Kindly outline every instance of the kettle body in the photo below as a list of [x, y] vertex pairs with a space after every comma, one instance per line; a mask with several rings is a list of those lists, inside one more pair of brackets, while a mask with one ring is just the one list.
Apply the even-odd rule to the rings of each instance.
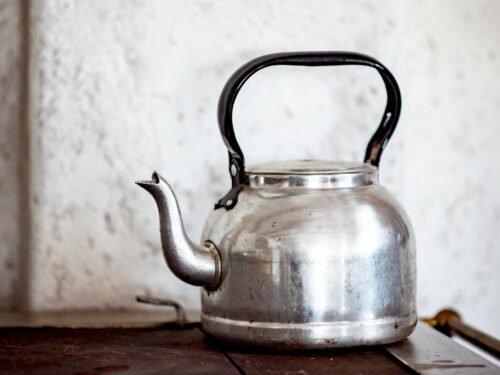
[[[381, 154], [395, 128], [399, 116], [401, 99], [397, 84], [391, 73], [373, 58], [359, 54], [340, 52], [299, 52], [267, 55], [252, 61], [240, 68], [226, 84], [219, 102], [219, 126], [229, 153], [229, 171], [233, 187], [215, 206], [208, 218], [202, 235], [203, 245], [196, 245], [185, 236], [175, 196], [166, 182], [155, 173], [152, 180], [137, 182], [155, 197], [159, 210], [164, 255], [170, 268], [185, 281], [202, 286], [202, 328], [208, 334], [218, 339], [239, 344], [289, 350], [318, 349], [392, 343], [407, 337], [416, 325], [416, 284], [415, 239], [407, 214], [386, 189], [378, 183], [378, 166]], [[233, 131], [232, 108], [239, 89], [250, 76], [264, 67], [279, 64], [316, 66], [349, 64], [371, 66], [381, 74], [388, 93], [386, 110], [381, 123], [368, 145], [364, 162], [350, 162], [307, 160], [271, 163], [246, 170], [243, 155]]]
[[[324, 162], [304, 161], [293, 165], [310, 170], [319, 164], [324, 168], [312, 174], [286, 177], [288, 183], [295, 178], [302, 181], [298, 187], [284, 187], [280, 177], [263, 174], [274, 172], [249, 171], [250, 183], [239, 193], [237, 205], [231, 210], [213, 210], [208, 219], [202, 238], [211, 238], [219, 250], [222, 262], [222, 282], [216, 290], [202, 290], [202, 325], [204, 330], [213, 336], [244, 344], [293, 349], [337, 347], [359, 345], [382, 344], [400, 340], [412, 331], [416, 321], [415, 290], [415, 240], [407, 215], [386, 189], [377, 183], [377, 169], [369, 166], [332, 163], [328, 171]], [[348, 179], [332, 182], [339, 168]]]

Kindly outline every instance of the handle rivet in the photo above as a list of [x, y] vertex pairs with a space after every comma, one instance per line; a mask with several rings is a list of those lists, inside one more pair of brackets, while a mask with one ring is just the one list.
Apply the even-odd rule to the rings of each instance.
[[232, 205], [233, 204], [233, 200], [230, 199], [226, 201], [226, 206], [228, 206], [228, 207]]
[[230, 171], [232, 176], [236, 176], [238, 169], [236, 165], [234, 164], [232, 164], [230, 168]]

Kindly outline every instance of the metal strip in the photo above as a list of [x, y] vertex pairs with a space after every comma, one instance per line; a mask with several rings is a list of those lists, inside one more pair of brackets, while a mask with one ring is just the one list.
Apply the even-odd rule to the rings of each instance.
[[385, 349], [393, 356], [402, 363], [418, 373], [423, 375], [438, 374], [466, 374], [471, 375], [500, 374], [500, 368], [466, 348], [456, 343], [445, 335], [441, 333], [424, 323], [419, 322], [414, 332], [404, 341], [386, 346]]

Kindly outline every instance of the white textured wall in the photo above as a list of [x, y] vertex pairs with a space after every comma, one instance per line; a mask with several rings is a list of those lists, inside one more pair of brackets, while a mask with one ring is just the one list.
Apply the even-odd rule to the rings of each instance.
[[454, 306], [472, 323], [499, 336], [500, 245], [498, 239], [500, 224], [500, 170], [498, 162], [500, 155], [500, 28], [500, 1], [444, 1], [427, 3], [424, 7], [415, 7], [412, 37], [408, 56], [411, 61], [410, 85], [402, 91], [407, 93], [407, 109], [404, 114], [408, 126], [406, 150], [410, 172], [405, 179], [405, 185], [401, 198], [415, 224], [418, 247], [418, 300], [421, 313], [429, 313], [444, 305]]
[[[132, 183], [135, 179], [148, 177], [155, 167], [171, 181], [178, 194], [189, 233], [197, 240], [206, 216], [214, 203], [228, 188], [226, 151], [219, 136], [215, 117], [218, 95], [227, 78], [239, 65], [260, 54], [280, 50], [309, 49], [344, 49], [363, 50], [378, 56], [390, 65], [402, 64], [403, 56], [392, 49], [385, 49], [384, 42], [404, 45], [397, 35], [405, 32], [404, 18], [391, 22], [375, 15], [392, 12], [405, 13], [405, 9], [389, 8], [376, 10], [360, 5], [347, 8], [325, 2], [311, 8], [310, 2], [297, 2], [287, 11], [279, 4], [231, 2], [163, 2], [132, 3], [95, 1], [81, 2], [36, 3], [37, 20], [32, 38], [32, 91], [33, 211], [32, 288], [29, 292], [33, 309], [131, 307], [136, 293], [167, 295], [189, 305], [198, 305], [198, 290], [179, 281], [166, 269], [160, 251], [156, 208], [150, 197]], [[265, 159], [305, 156], [359, 158], [383, 108], [383, 96], [370, 94], [370, 86], [381, 95], [381, 84], [373, 72], [337, 69], [311, 71], [292, 69], [270, 69], [252, 81], [238, 104], [237, 130], [250, 162]], [[349, 27], [358, 14], [364, 15], [357, 28]], [[372, 35], [388, 34], [395, 29], [392, 37], [385, 41]], [[393, 176], [396, 169], [387, 167], [387, 172]]]
[[[500, 25], [500, 3], [493, 0], [425, 2], [255, 1], [161, 1], [136, 2], [132, 1], [32, 1], [30, 64], [30, 117], [32, 238], [29, 286], [24, 292], [32, 310], [134, 307], [133, 296], [144, 292], [174, 298], [189, 306], [198, 306], [198, 291], [177, 280], [166, 268], [161, 255], [154, 202], [131, 182], [158, 169], [175, 187], [190, 236], [198, 239], [207, 212], [229, 186], [225, 151], [216, 124], [216, 103], [222, 86], [233, 71], [247, 60], [265, 53], [287, 50], [354, 50], [375, 56], [390, 68], [400, 83], [404, 101], [400, 125], [382, 159], [381, 180], [405, 206], [415, 226], [418, 244], [419, 312], [428, 315], [449, 304], [459, 309], [468, 321], [500, 336], [497, 319], [500, 256], [495, 234], [500, 222], [500, 202], [496, 144], [500, 143]], [[260, 72], [247, 84], [238, 101], [235, 115], [236, 131], [250, 164], [267, 160], [312, 157], [321, 158], [362, 159], [365, 144], [378, 123], [385, 100], [382, 84], [372, 70], [351, 67], [319, 68], [276, 67]]]
[[16, 300], [18, 264], [18, 250], [20, 246], [19, 235], [19, 198], [20, 180], [19, 165], [20, 131], [21, 118], [20, 114], [22, 97], [22, 40], [23, 32], [22, 28], [20, 2], [11, 0], [0, 0], [0, 309], [10, 308], [14, 307]]

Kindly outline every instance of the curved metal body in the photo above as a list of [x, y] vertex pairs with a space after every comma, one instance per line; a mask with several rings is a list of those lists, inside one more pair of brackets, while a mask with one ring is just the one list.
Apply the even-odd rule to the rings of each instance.
[[168, 183], [154, 171], [151, 181], [138, 181], [135, 183], [151, 194], [157, 203], [159, 214], [160, 230], [163, 252], [166, 263], [175, 275], [186, 282], [195, 285], [209, 287], [216, 287], [220, 279], [220, 258], [218, 252], [210, 242], [206, 241], [203, 246], [197, 245], [190, 241], [185, 232], [176, 197]]
[[[375, 167], [365, 181], [354, 187], [344, 187], [354, 180], [341, 181], [339, 186], [321, 187], [282, 187], [282, 184], [245, 186], [239, 195], [238, 204], [231, 210], [216, 209], [210, 214], [202, 238], [211, 240], [219, 250], [222, 264], [221, 281], [218, 290], [202, 290], [202, 325], [204, 330], [217, 338], [247, 345], [256, 345], [284, 349], [325, 348], [389, 343], [405, 338], [413, 329], [416, 323], [415, 288], [415, 241], [410, 222], [404, 211], [385, 189], [377, 183]], [[316, 176], [312, 175], [308, 179], [314, 183]]]
[[[223, 90], [219, 104], [219, 124], [229, 155], [232, 188], [215, 206], [207, 221], [202, 238], [203, 246], [194, 244], [186, 237], [175, 196], [168, 184], [155, 173], [152, 180], [137, 182], [156, 199], [160, 214], [160, 227], [165, 258], [169, 266], [178, 277], [189, 283], [202, 286], [202, 326], [205, 332], [219, 339], [247, 345], [265, 346], [280, 349], [316, 349], [391, 343], [410, 335], [416, 323], [415, 288], [415, 241], [410, 222], [403, 209], [378, 182], [378, 165], [382, 152], [394, 130], [399, 116], [401, 100], [398, 86], [392, 74], [376, 60], [364, 55], [342, 52], [299, 52], [263, 56], [246, 64], [232, 76]], [[379, 72], [387, 90], [388, 99], [383, 119], [368, 145], [364, 163], [311, 161], [281, 162], [246, 170], [243, 155], [235, 136], [232, 121], [232, 107], [239, 89], [250, 76], [263, 67], [279, 64], [315, 66], [353, 64], [373, 67]]]

